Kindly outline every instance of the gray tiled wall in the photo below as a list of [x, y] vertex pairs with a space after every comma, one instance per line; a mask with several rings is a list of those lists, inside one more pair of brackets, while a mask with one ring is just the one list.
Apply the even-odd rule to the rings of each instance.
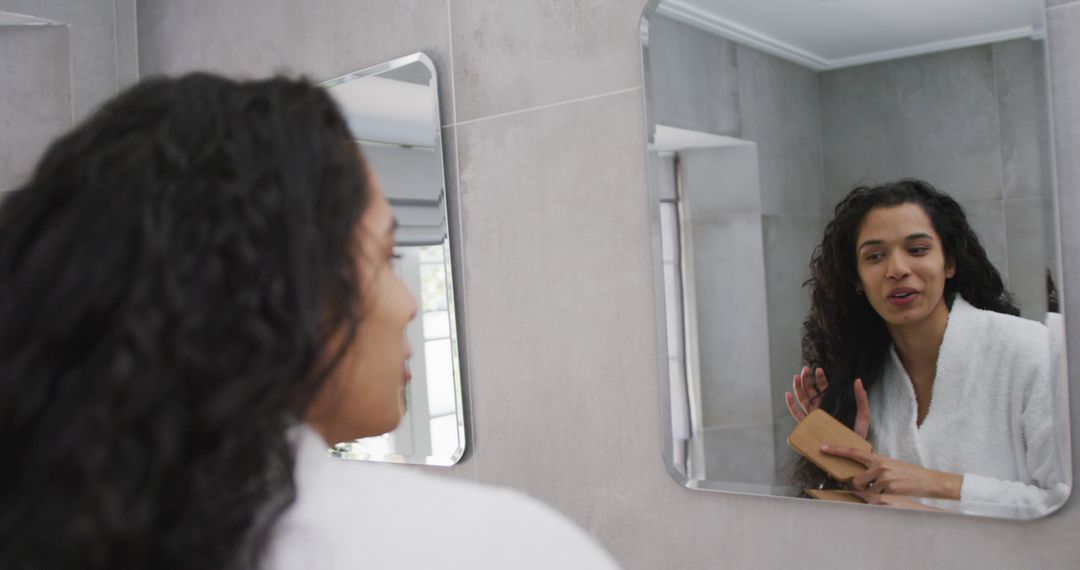
[[[238, 54], [202, 52], [196, 45], [224, 41], [244, 29], [242, 44], [258, 44], [287, 58], [293, 52], [317, 54], [323, 29], [362, 30], [368, 21], [383, 22], [393, 33], [339, 34], [338, 54], [312, 55], [301, 69], [315, 75], [329, 58], [340, 68], [369, 66], [378, 54], [404, 54], [421, 48], [436, 50], [443, 81], [471, 91], [467, 121], [445, 130], [456, 139], [463, 223], [475, 440], [473, 457], [445, 473], [515, 487], [551, 503], [592, 532], [628, 568], [703, 568], [721, 564], [738, 568], [829, 567], [1073, 567], [1080, 563], [1080, 544], [1074, 539], [1080, 516], [1074, 500], [1056, 515], [1026, 524], [780, 499], [696, 492], [677, 486], [663, 467], [655, 331], [643, 143], [646, 130], [639, 90], [621, 91], [642, 85], [637, 70], [639, 0], [548, 0], [528, 9], [501, 9], [491, 3], [397, 0], [409, 22], [384, 4], [321, 1], [303, 35], [280, 34], [267, 22], [279, 18], [254, 0], [234, 1], [241, 20], [204, 19], [197, 10], [161, 21], [146, 20], [167, 0], [140, 1], [140, 55], [171, 53], [173, 70], [211, 66], [220, 58], [234, 58], [237, 71], [264, 59], [250, 47]], [[1080, 3], [1049, 10], [1061, 216], [1066, 221], [1080, 214], [1080, 60]], [[1064, 288], [1080, 288], [1080, 248], [1080, 230], [1063, 223]], [[434, 46], [414, 30], [450, 26], [453, 48]], [[845, 541], [842, 556], [833, 540], [799, 540], [822, 522]], [[1070, 324], [1072, 355], [1080, 354], [1080, 328]], [[568, 70], [529, 64], [539, 58], [564, 62]], [[581, 76], [608, 63], [615, 69], [584, 80]], [[512, 83], [511, 93], [496, 101], [491, 92]], [[1080, 306], [1069, 306], [1069, 323], [1080, 323]], [[1080, 377], [1080, 358], [1072, 358], [1071, 373]], [[478, 53], [513, 43], [497, 55]], [[1072, 410], [1080, 410], [1080, 398], [1074, 390]], [[588, 16], [603, 11], [603, 25]]]
[[766, 297], [764, 255], [762, 245], [762, 217], [755, 213], [688, 218], [684, 223], [685, 233], [691, 237], [693, 257], [692, 274], [696, 285], [694, 310], [697, 320], [697, 335], [702, 395], [701, 409], [704, 426], [771, 422], [771, 390], [761, 379], [769, 377], [769, 337], [766, 320]]
[[827, 206], [822, 189], [823, 178], [822, 143], [818, 73], [754, 49], [739, 45], [737, 49], [739, 90], [743, 125], [740, 137], [757, 143], [759, 151], [762, 204], [762, 212], [766, 214], [823, 215]]
[[[1030, 263], [1011, 267], [1008, 261], [1020, 258], [1010, 250], [1022, 251], [1040, 260], [1048, 258], [1048, 241], [1027, 231], [1030, 242], [1008, 232], [1004, 217], [1010, 201], [1048, 196], [1051, 172], [1045, 89], [1044, 47], [1042, 43], [1021, 39], [822, 73], [823, 127], [826, 187], [834, 202], [861, 180], [884, 182], [910, 176], [924, 178], [962, 203], [990, 258], [1016, 296], [1025, 317], [1042, 321], [1046, 306], [1044, 269]], [[1025, 219], [1042, 214], [1030, 209]]]
[[0, 145], [0, 190], [13, 188], [29, 176], [36, 161], [48, 143], [70, 126], [72, 114], [69, 36], [68, 29], [62, 26], [0, 26], [0, 101], [0, 120], [3, 141], [19, 141]]
[[[742, 127], [735, 43], [679, 22], [663, 17], [653, 17], [648, 24], [648, 68], [654, 79], [650, 86], [650, 119], [653, 123], [716, 134], [739, 137]], [[710, 54], [703, 58], [686, 58], [687, 53]]]
[[987, 45], [824, 72], [821, 76], [822, 121], [825, 163], [825, 185], [829, 204], [835, 204], [852, 188], [867, 179], [885, 182], [905, 177], [916, 177], [929, 181], [958, 200], [999, 199], [1003, 196], [1000, 137], [991, 48]]
[[688, 353], [695, 360], [701, 387], [701, 418], [704, 426], [771, 422], [768, 385], [747, 380], [769, 377], [768, 331], [766, 321], [759, 317], [767, 312], [765, 273], [757, 150], [753, 144], [726, 147], [695, 149], [680, 152], [680, 169], [682, 173], [682, 218], [680, 222], [690, 263], [682, 269], [688, 278], [690, 291], [687, 301], [695, 317], [689, 324], [696, 333], [697, 351]]
[[1004, 198], [1045, 197], [1050, 183], [1050, 140], [1049, 136], [1044, 47], [1043, 43], [1024, 40], [1016, 40], [993, 44], [994, 73], [1001, 139]]
[[13, 12], [70, 24], [72, 109], [75, 121], [81, 119], [112, 94], [136, 80], [137, 70], [135, 7], [136, 0], [0, 0], [0, 10]]
[[0, 122], [4, 147], [0, 149], [0, 189], [11, 188], [28, 175], [46, 144], [75, 121], [80, 120], [105, 99], [137, 79], [136, 49], [135, 0], [0, 0], [0, 11], [12, 12], [57, 22], [56, 26], [0, 27], [0, 102]]

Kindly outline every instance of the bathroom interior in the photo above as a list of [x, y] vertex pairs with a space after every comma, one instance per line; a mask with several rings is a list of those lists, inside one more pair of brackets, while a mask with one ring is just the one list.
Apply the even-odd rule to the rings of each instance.
[[[922, 177], [957, 197], [1027, 320], [1061, 311], [1068, 359], [1055, 418], [1064, 470], [1075, 472], [1080, 404], [1080, 309], [1068, 302], [1080, 279], [1080, 186], [1080, 0], [911, 1], [912, 21], [883, 19], [891, 2], [842, 0], [746, 3], [733, 0], [319, 0], [301, 3], [284, 0], [0, 0], [0, 193], [19, 184], [49, 141], [139, 78], [201, 70], [248, 78], [280, 73], [306, 76], [330, 89], [379, 175], [399, 219], [397, 269], [419, 298], [420, 310], [408, 333], [415, 348], [407, 416], [394, 433], [334, 447], [343, 461], [384, 461], [442, 476], [513, 488], [546, 502], [583, 528], [625, 568], [776, 567], [794, 565], [853, 567], [1068, 567], [1080, 564], [1080, 510], [1071, 499], [1038, 516], [962, 516], [796, 498], [787, 477], [794, 455], [785, 439], [794, 426], [783, 398], [801, 364], [799, 329], [806, 314], [808, 262], [835, 205], [854, 185]], [[876, 44], [860, 56], [812, 53], [797, 42], [821, 46]]]

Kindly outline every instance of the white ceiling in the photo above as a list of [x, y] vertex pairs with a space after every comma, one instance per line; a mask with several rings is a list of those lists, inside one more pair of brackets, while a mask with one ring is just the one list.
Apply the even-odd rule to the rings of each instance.
[[1022, 37], [1043, 37], [1044, 0], [663, 0], [657, 8], [659, 13], [817, 70], [831, 69]]

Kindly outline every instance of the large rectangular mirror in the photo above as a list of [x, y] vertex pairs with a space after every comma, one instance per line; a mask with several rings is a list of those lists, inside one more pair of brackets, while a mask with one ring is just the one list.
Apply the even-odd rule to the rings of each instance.
[[449, 222], [436, 71], [430, 59], [422, 53], [417, 53], [330, 80], [323, 83], [340, 106], [371, 170], [377, 175], [397, 220], [394, 266], [419, 303], [417, 317], [406, 330], [413, 352], [407, 364], [412, 378], [405, 389], [406, 412], [398, 428], [389, 434], [336, 445], [333, 454], [348, 459], [439, 465], [453, 465], [465, 455], [466, 427], [463, 402], [458, 319], [456, 308], [452, 249], [458, 244]]
[[[1053, 512], [1067, 500], [1072, 483], [1057, 230], [1042, 2], [1033, 0], [840, 0], [830, 1], [653, 0], [641, 20], [659, 351], [668, 357], [661, 367], [667, 468], [679, 482], [691, 488], [790, 497], [810, 497], [1002, 517], [1033, 518]], [[845, 457], [864, 469], [854, 481], [839, 482], [791, 449], [786, 439], [805, 414], [820, 407], [873, 444], [875, 454]]]

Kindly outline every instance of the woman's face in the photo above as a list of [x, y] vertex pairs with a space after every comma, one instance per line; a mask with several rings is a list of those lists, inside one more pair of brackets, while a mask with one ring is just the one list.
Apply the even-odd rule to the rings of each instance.
[[357, 260], [361, 291], [361, 320], [354, 338], [335, 371], [319, 391], [311, 405], [306, 420], [331, 444], [388, 432], [397, 427], [403, 412], [403, 390], [409, 378], [406, 366], [411, 350], [405, 335], [405, 327], [415, 317], [417, 306], [412, 294], [392, 268], [395, 222], [390, 206], [373, 174], [369, 186], [372, 192], [371, 199], [358, 228], [361, 246]]
[[873, 308], [889, 325], [900, 326], [921, 322], [937, 310], [947, 310], [943, 301], [945, 282], [955, 274], [955, 264], [945, 256], [941, 241], [928, 215], [920, 205], [908, 203], [890, 207], [873, 208], [865, 217], [858, 231], [855, 252], [861, 288]]

